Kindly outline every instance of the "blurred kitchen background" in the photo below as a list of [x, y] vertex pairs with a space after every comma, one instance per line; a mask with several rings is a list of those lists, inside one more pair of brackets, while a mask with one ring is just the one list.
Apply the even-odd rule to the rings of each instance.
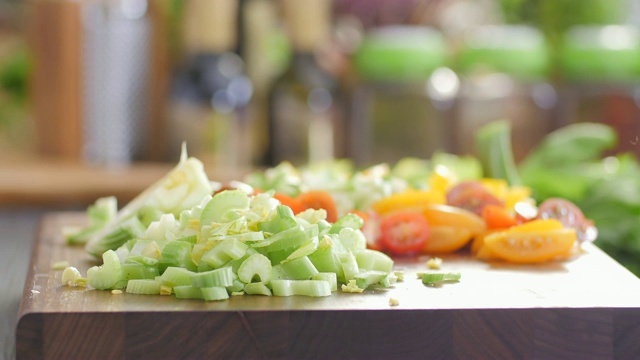
[[[350, 158], [358, 166], [397, 161], [406, 156], [429, 158], [435, 151], [474, 155], [473, 140], [477, 127], [500, 118], [511, 122], [515, 160], [521, 161], [546, 133], [570, 123], [590, 121], [606, 123], [618, 130], [619, 144], [609, 154], [630, 154], [633, 162], [640, 153], [640, 0], [119, 0], [0, 0], [0, 203], [4, 206], [35, 206], [40, 209], [83, 208], [100, 196], [116, 194], [124, 203], [174, 165], [185, 142], [190, 154], [202, 159], [213, 180], [233, 179], [257, 167], [272, 166], [286, 159], [295, 165], [335, 158]], [[623, 221], [621, 232], [603, 234], [624, 239], [615, 244], [604, 243], [604, 248], [640, 274], [640, 185], [639, 181], [630, 185], [633, 196], [619, 195], [631, 211], [607, 211]]]
[[296, 163], [348, 156], [362, 166], [382, 161], [393, 162], [404, 156], [428, 157], [434, 150], [473, 154], [473, 132], [479, 125], [501, 117], [513, 122], [515, 158], [521, 159], [545, 132], [576, 121], [606, 121], [620, 130], [619, 150], [638, 152], [638, 77], [640, 73], [640, 4], [634, 0], [315, 0], [293, 1], [259, 0], [93, 0], [89, 1], [1, 0], [0, 5], [0, 151], [3, 157], [25, 156], [69, 160], [89, 165], [124, 166], [138, 162], [171, 162], [179, 157], [181, 142], [186, 141], [191, 154], [201, 157], [209, 167], [237, 169], [271, 165], [285, 159]]
[[603, 122], [618, 130], [618, 145], [598, 159], [564, 168], [555, 168], [546, 173], [547, 196], [563, 196], [577, 203], [599, 228], [598, 245], [636, 275], [640, 275], [640, 22], [640, 0], [0, 0], [0, 264], [7, 275], [0, 278], [0, 288], [6, 290], [0, 300], [0, 346], [6, 359], [14, 358], [15, 321], [29, 262], [29, 250], [37, 234], [41, 216], [55, 210], [83, 211], [100, 196], [116, 195], [121, 206], [175, 166], [184, 141], [190, 154], [201, 158], [212, 180], [235, 180], [249, 171], [288, 160], [297, 165], [334, 158], [349, 158], [359, 167], [411, 157], [427, 159], [436, 151], [473, 156], [475, 130], [487, 122], [504, 118], [511, 123], [514, 157], [520, 163], [547, 132], [575, 122]]

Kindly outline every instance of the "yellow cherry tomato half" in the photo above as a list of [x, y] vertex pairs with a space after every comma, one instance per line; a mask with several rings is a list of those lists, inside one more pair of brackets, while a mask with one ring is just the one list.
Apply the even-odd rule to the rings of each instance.
[[433, 190], [410, 190], [401, 193], [397, 193], [379, 200], [372, 205], [372, 209], [378, 214], [383, 215], [398, 211], [413, 210], [418, 210], [427, 205], [434, 204], [444, 204], [446, 201], [445, 194], [439, 191]]
[[421, 211], [431, 226], [447, 226], [460, 228], [469, 230], [472, 236], [483, 233], [486, 229], [485, 223], [481, 217], [470, 211], [460, 208], [452, 206], [440, 204], [433, 204], [424, 207]]
[[537, 219], [530, 221], [526, 222], [520, 225], [514, 226], [508, 229], [507, 231], [512, 232], [532, 232], [547, 231], [563, 229], [564, 227], [560, 221], [555, 219]]
[[443, 253], [448, 253], [456, 251], [465, 246], [472, 238], [472, 233], [470, 229], [453, 226], [431, 226], [430, 231], [430, 237], [423, 248], [423, 252], [428, 254]]
[[480, 250], [485, 256], [487, 251], [491, 254], [506, 261], [517, 263], [538, 263], [569, 255], [571, 249], [576, 241], [577, 237], [575, 229], [562, 229], [531, 231], [508, 231], [496, 232], [484, 237], [482, 246]]

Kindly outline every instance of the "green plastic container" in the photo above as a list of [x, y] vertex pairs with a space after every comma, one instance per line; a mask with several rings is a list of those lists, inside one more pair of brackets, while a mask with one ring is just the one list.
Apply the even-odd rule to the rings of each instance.
[[422, 26], [390, 26], [376, 29], [367, 33], [353, 59], [353, 64], [360, 81], [353, 95], [350, 126], [349, 155], [359, 165], [371, 165], [385, 162], [392, 164], [405, 157], [429, 158], [436, 151], [451, 151], [451, 128], [447, 112], [453, 103], [459, 82], [456, 74], [446, 67], [449, 59], [447, 43], [443, 35], [435, 29]]
[[550, 69], [550, 51], [542, 33], [538, 28], [522, 25], [493, 25], [479, 27], [468, 34], [463, 40], [455, 63], [462, 79], [455, 114], [456, 131], [454, 135], [455, 149], [457, 153], [476, 155], [475, 135], [478, 129], [494, 120], [506, 120], [510, 122], [512, 133], [512, 144], [515, 160], [520, 161], [534, 148], [546, 133], [554, 128], [553, 111], [557, 101], [557, 92], [548, 80]]
[[399, 26], [393, 26], [373, 30], [364, 38], [355, 55], [355, 67], [358, 74], [361, 78], [370, 81], [412, 82], [427, 80], [435, 69], [446, 65], [448, 58], [448, 52], [444, 36], [439, 32], [433, 29], [425, 27]]
[[565, 78], [571, 81], [584, 82], [627, 83], [637, 82], [640, 78], [640, 32], [637, 27], [630, 26], [612, 25], [610, 26], [581, 26], [570, 29], [564, 36], [560, 53], [560, 63]]
[[465, 40], [458, 58], [459, 71], [465, 75], [469, 75], [475, 72], [497, 72], [507, 74], [523, 81], [536, 80], [547, 77], [550, 67], [550, 53], [543, 35], [537, 28], [521, 25], [507, 25], [503, 26], [490, 26], [482, 27], [470, 33]]

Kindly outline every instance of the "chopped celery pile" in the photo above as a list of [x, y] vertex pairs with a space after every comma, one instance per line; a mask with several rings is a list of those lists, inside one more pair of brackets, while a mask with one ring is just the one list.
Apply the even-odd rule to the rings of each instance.
[[116, 249], [128, 241], [142, 236], [150, 225], [164, 214], [172, 214], [178, 217], [183, 211], [191, 209], [202, 201], [205, 196], [210, 195], [213, 189], [212, 184], [208, 178], [201, 161], [192, 157], [188, 158], [184, 145], [181, 158], [177, 166], [121, 209], [116, 212], [117, 205], [115, 198], [110, 197], [97, 200], [95, 204], [88, 208], [89, 226], [76, 232], [70, 232], [65, 235], [69, 243], [85, 243], [87, 252], [97, 257], [101, 256], [105, 251]]
[[[195, 205], [182, 209], [177, 215], [172, 211], [182, 207], [162, 207], [160, 216], [145, 226], [138, 216], [120, 218], [119, 227], [112, 228], [106, 234], [127, 233], [117, 237], [123, 242], [114, 248], [115, 242], [97, 242], [110, 247], [102, 252], [103, 265], [90, 268], [87, 272], [88, 285], [96, 289], [126, 289], [126, 293], [157, 295], [173, 295], [179, 298], [222, 300], [238, 294], [270, 296], [328, 296], [349, 283], [348, 291], [362, 291], [375, 287], [390, 287], [398, 280], [393, 270], [393, 260], [382, 252], [366, 249], [366, 240], [360, 229], [362, 222], [349, 213], [333, 223], [326, 221], [326, 211], [309, 209], [297, 215], [287, 206], [281, 204], [270, 191], [252, 195], [237, 189], [203, 195]], [[104, 247], [91, 248], [91, 253]]]

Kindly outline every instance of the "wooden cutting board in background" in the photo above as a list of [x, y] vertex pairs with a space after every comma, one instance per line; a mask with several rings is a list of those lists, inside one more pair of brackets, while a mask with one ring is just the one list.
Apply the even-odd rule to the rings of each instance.
[[[65, 245], [61, 233], [63, 226], [84, 224], [87, 220], [82, 213], [51, 213], [44, 217], [34, 247], [18, 318], [16, 344], [17, 358], [291, 358], [437, 358], [600, 359], [634, 359], [640, 351], [640, 280], [593, 245], [585, 245], [583, 254], [571, 260], [534, 266], [480, 262], [465, 254], [445, 256], [442, 271], [460, 271], [461, 282], [437, 287], [424, 286], [415, 273], [426, 270], [426, 257], [396, 259], [396, 267], [405, 271], [405, 280], [390, 289], [354, 294], [338, 292], [327, 298], [240, 296], [223, 301], [178, 300], [171, 296], [116, 294], [106, 291], [66, 288], [60, 284], [61, 271], [51, 269], [54, 262], [67, 261], [84, 273], [95, 261], [80, 248]], [[390, 297], [399, 300], [398, 306], [389, 306]]]

